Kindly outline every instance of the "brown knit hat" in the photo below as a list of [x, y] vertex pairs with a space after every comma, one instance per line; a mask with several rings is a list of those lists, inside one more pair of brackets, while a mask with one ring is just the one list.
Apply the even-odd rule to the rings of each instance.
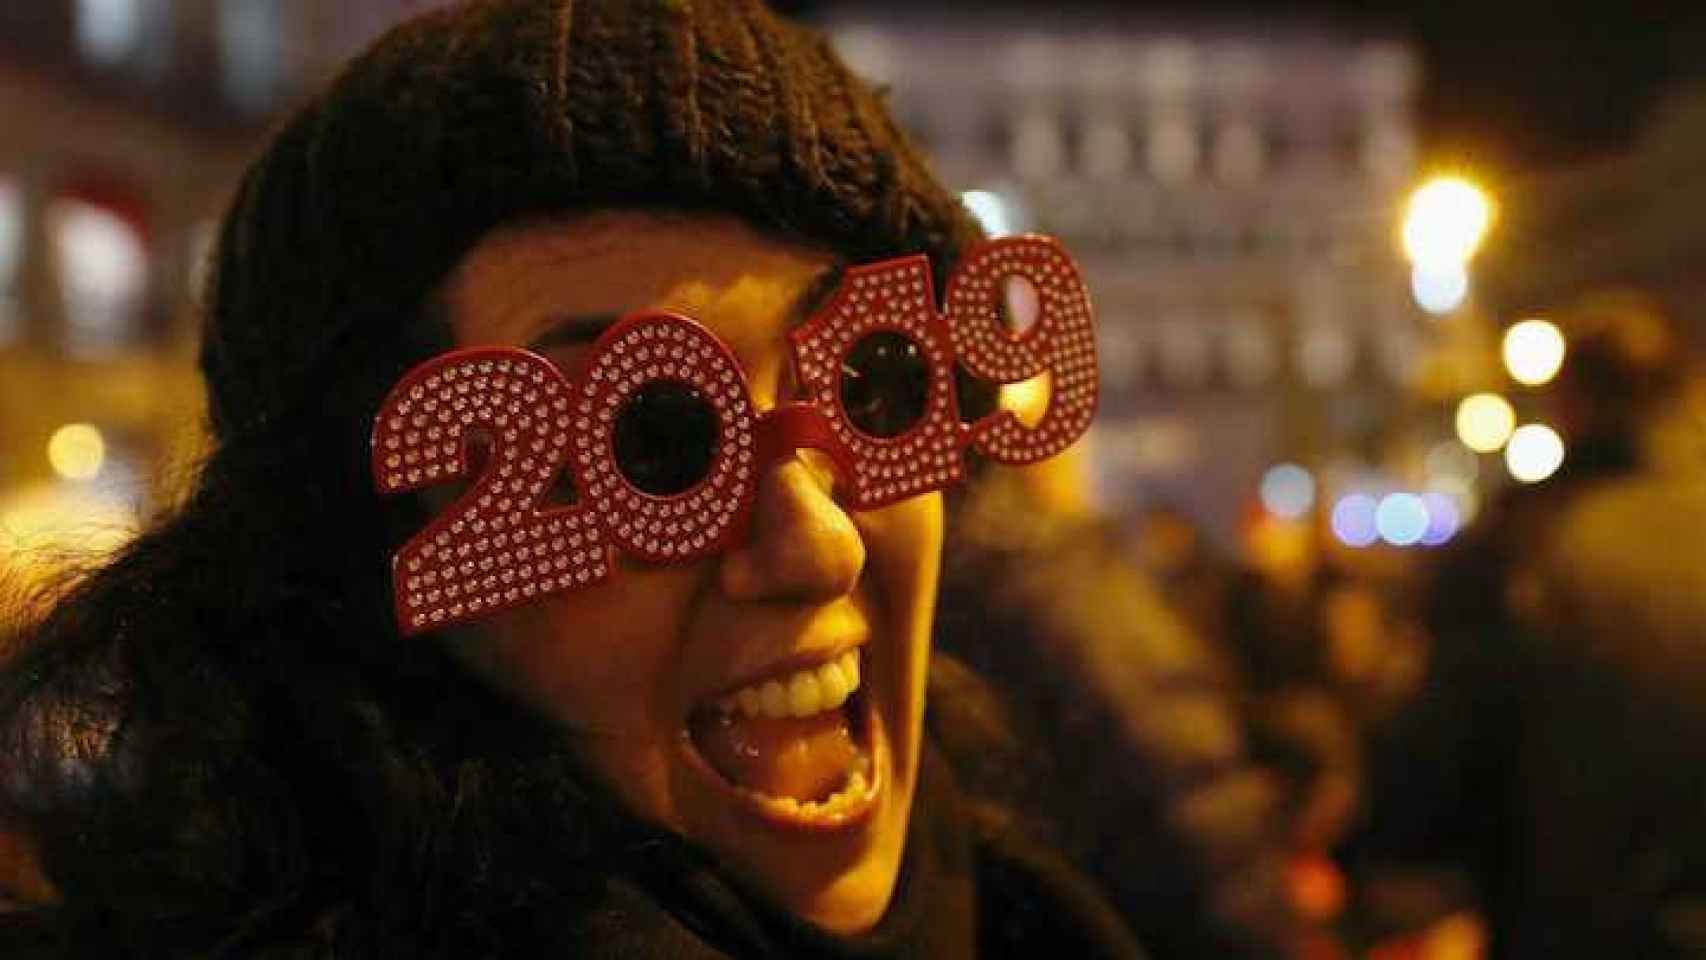
[[250, 169], [223, 226], [202, 351], [214, 429], [223, 440], [289, 418], [293, 410], [366, 402], [325, 392], [352, 374], [388, 383], [408, 360], [396, 341], [449, 269], [487, 230], [521, 215], [615, 207], [721, 211], [764, 229], [824, 245], [855, 261], [924, 251], [942, 274], [976, 230], [957, 200], [936, 182], [874, 94], [848, 72], [820, 36], [778, 19], [755, 0], [486, 0], [431, 13], [390, 32], [290, 121]]

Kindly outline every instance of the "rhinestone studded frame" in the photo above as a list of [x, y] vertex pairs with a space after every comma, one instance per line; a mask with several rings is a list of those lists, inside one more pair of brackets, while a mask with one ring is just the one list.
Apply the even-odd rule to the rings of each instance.
[[[824, 448], [848, 481], [843, 496], [852, 509], [872, 509], [960, 482], [966, 445], [1007, 464], [1033, 463], [1059, 452], [1087, 430], [1097, 402], [1096, 363], [1089, 297], [1071, 257], [1050, 237], [1022, 236], [993, 240], [974, 249], [951, 277], [943, 312], [936, 311], [928, 261], [920, 255], [852, 268], [826, 305], [790, 335], [805, 402], [758, 414], [737, 359], [715, 335], [686, 316], [655, 311], [629, 315], [606, 331], [593, 346], [590, 366], [577, 386], [547, 359], [516, 347], [486, 347], [454, 351], [414, 368], [391, 390], [375, 419], [371, 450], [375, 485], [381, 494], [400, 494], [468, 477], [468, 438], [481, 434], [490, 442], [492, 456], [471, 489], [399, 549], [393, 559], [393, 585], [399, 626], [406, 636], [477, 618], [607, 578], [613, 548], [653, 563], [680, 562], [717, 553], [743, 535], [760, 473], [770, 461], [805, 445]], [[718, 421], [717, 446], [705, 478], [679, 495], [657, 496], [636, 489], [619, 470], [614, 453], [615, 422], [628, 398], [659, 380], [682, 383], [708, 402]], [[871, 437], [854, 427], [840, 403], [843, 359], [862, 338], [883, 330], [900, 333], [918, 344], [931, 372], [925, 408], [918, 422], [896, 438]], [[1049, 407], [1034, 428], [1001, 410], [971, 425], [960, 423], [952, 377], [956, 359], [978, 377], [1014, 384], [1047, 372], [1051, 384]], [[1008, 277], [1022, 277], [1038, 290], [1039, 317], [1022, 335], [1007, 329], [1001, 310]], [[580, 496], [570, 505], [542, 507], [542, 499], [565, 470]]]
[[[1039, 423], [1029, 428], [1009, 411], [997, 411], [970, 427], [978, 452], [1007, 464], [1028, 464], [1056, 455], [1085, 433], [1094, 415], [1098, 396], [1098, 372], [1090, 297], [1074, 262], [1055, 240], [1027, 235], [995, 240], [976, 249], [951, 276], [945, 300], [948, 326], [957, 358], [972, 374], [1005, 384], [1019, 383], [1044, 373], [1049, 373], [1049, 404]], [[1007, 279], [1017, 277], [1029, 282], [1038, 292], [1038, 313], [1033, 323], [1019, 335], [1010, 330], [1002, 314]]]

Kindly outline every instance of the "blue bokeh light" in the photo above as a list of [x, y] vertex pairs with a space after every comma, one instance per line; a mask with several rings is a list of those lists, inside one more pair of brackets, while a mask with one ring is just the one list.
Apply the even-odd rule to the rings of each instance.
[[1360, 493], [1354, 493], [1342, 497], [1335, 505], [1332, 513], [1331, 524], [1334, 535], [1347, 546], [1358, 548], [1370, 546], [1379, 538], [1376, 522], [1377, 502], [1371, 495]]
[[1379, 537], [1391, 545], [1401, 547], [1414, 545], [1422, 540], [1429, 528], [1430, 516], [1422, 498], [1413, 493], [1399, 492], [1389, 494], [1382, 498], [1377, 508], [1375, 522]]
[[1314, 504], [1316, 495], [1314, 478], [1305, 468], [1293, 463], [1282, 463], [1271, 468], [1265, 473], [1260, 486], [1260, 494], [1263, 505], [1271, 514], [1286, 519], [1297, 519], [1307, 514]]
[[1462, 521], [1461, 513], [1454, 499], [1448, 495], [1437, 491], [1423, 494], [1422, 499], [1428, 515], [1427, 528], [1421, 538], [1420, 543], [1426, 546], [1439, 546], [1449, 541], [1459, 531]]

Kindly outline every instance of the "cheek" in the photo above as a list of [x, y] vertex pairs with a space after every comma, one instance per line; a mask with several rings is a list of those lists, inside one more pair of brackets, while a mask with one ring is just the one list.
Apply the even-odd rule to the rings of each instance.
[[884, 631], [901, 654], [902, 672], [897, 676], [904, 699], [921, 699], [926, 665], [930, 662], [930, 627], [937, 608], [937, 577], [942, 565], [942, 495], [926, 494], [883, 509], [857, 514], [855, 520], [866, 542], [868, 570], [864, 572], [875, 588], [875, 598], [889, 629]]
[[926, 643], [935, 601], [943, 534], [942, 504], [940, 494], [930, 494], [903, 501], [884, 509], [857, 514], [854, 519], [866, 544], [869, 568], [866, 576], [875, 578], [877, 591], [893, 622], [909, 635], [908, 639], [921, 645]]
[[571, 732], [636, 739], [652, 738], [670, 687], [669, 666], [676, 661], [690, 588], [682, 584], [686, 571], [642, 573], [618, 567], [609, 581], [590, 589], [558, 595], [489, 620], [458, 652], [495, 686]]

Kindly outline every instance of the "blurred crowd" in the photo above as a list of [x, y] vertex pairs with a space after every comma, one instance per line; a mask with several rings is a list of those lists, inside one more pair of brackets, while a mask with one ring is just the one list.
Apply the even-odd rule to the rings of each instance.
[[1566, 464], [1545, 482], [1507, 487], [1450, 547], [1378, 558], [1332, 546], [1326, 522], [1295, 524], [1285, 536], [1258, 525], [1241, 551], [1221, 550], [1185, 512], [1160, 503], [1123, 526], [1088, 509], [1072, 462], [987, 477], [959, 503], [938, 633], [938, 648], [975, 668], [963, 677], [951, 659], [936, 683], [963, 687], [981, 675], [994, 689], [932, 700], [990, 716], [991, 740], [956, 750], [971, 779], [1003, 793], [1110, 890], [1143, 939], [1163, 956], [1264, 955], [1395, 958], [1693, 956], [1706, 947], [1706, 666], [1706, 379], [1666, 312], [1648, 297], [1622, 292], [1586, 297], [1561, 319], [1570, 352], [1542, 400], [1570, 443]]

